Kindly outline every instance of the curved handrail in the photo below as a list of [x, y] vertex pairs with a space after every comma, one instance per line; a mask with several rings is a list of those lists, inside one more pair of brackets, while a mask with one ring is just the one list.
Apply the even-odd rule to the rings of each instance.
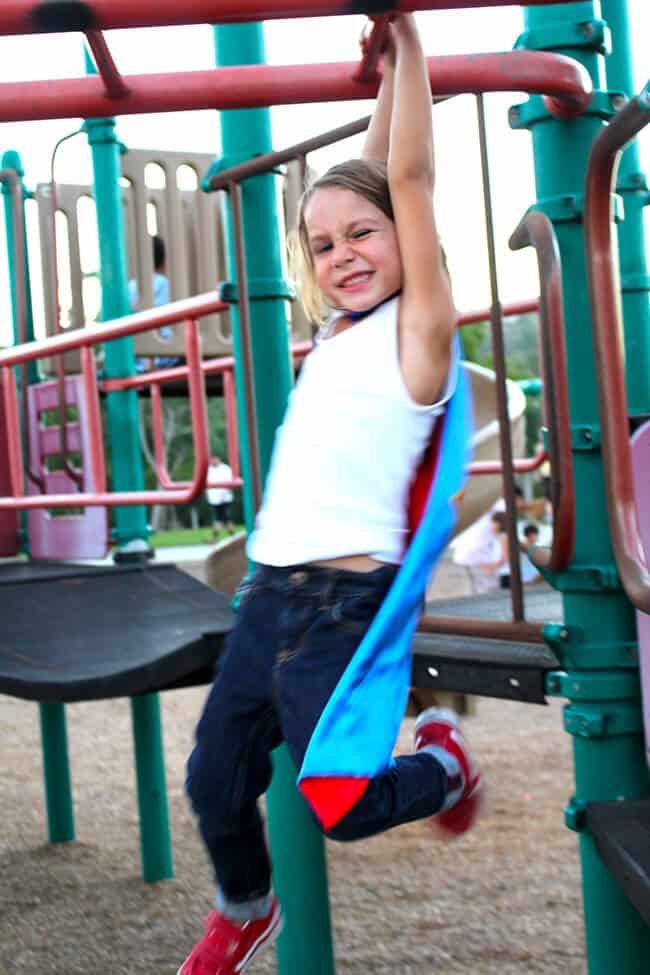
[[573, 552], [575, 528], [575, 495], [572, 460], [568, 384], [564, 321], [561, 259], [555, 233], [550, 219], [540, 211], [531, 210], [524, 217], [512, 235], [509, 244], [514, 251], [531, 245], [536, 250], [541, 290], [540, 297], [540, 311], [541, 349], [544, 380], [543, 393], [548, 418], [549, 450], [551, 465], [551, 498], [553, 510], [553, 540], [550, 548], [534, 547], [528, 553], [533, 564], [552, 572], [563, 572], [569, 565]]
[[[540, 468], [548, 458], [546, 450], [542, 447], [538, 447], [534, 455], [531, 457], [520, 458], [513, 461], [513, 468], [516, 473], [529, 473]], [[473, 462], [468, 466], [467, 471], [468, 475], [473, 476], [498, 475], [503, 473], [503, 465], [501, 461], [497, 460], [489, 460], [485, 461], [477, 461]]]
[[[197, 318], [214, 312], [227, 310], [228, 306], [213, 292], [105, 323], [93, 329], [80, 330], [16, 347], [0, 353], [0, 367], [2, 371], [4, 402], [9, 428], [9, 467], [13, 496], [0, 498], [0, 509], [20, 509], [151, 504], [161, 503], [184, 504], [194, 500], [204, 489], [209, 462], [209, 433], [201, 354], [201, 340]], [[193, 422], [194, 468], [193, 477], [187, 488], [178, 490], [115, 492], [106, 492], [101, 424], [92, 346], [110, 340], [176, 323], [184, 319], [185, 326], [186, 371]], [[95, 481], [103, 490], [57, 495], [53, 494], [25, 496], [21, 493], [22, 452], [18, 430], [15, 380], [13, 366], [75, 348], [82, 348], [83, 387], [89, 410], [90, 461]]]
[[596, 362], [596, 381], [601, 427], [602, 454], [609, 525], [616, 564], [626, 594], [637, 609], [650, 614], [650, 573], [641, 542], [635, 497], [629, 434], [623, 340], [623, 325], [619, 287], [619, 273], [612, 249], [611, 212], [618, 163], [624, 147], [650, 122], [650, 80], [641, 93], [631, 99], [599, 134], [593, 143], [587, 170], [585, 198], [585, 234], [594, 349]]

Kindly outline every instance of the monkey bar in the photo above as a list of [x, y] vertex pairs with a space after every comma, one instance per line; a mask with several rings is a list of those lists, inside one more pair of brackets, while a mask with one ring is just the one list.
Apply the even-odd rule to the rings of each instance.
[[[190, 3], [180, 3], [176, 0], [74, 0], [52, 0], [45, 2], [34, 0], [4, 0], [0, 9], [0, 35], [65, 32], [123, 28], [233, 23], [264, 20], [358, 14], [367, 12], [363, 5], [358, 7], [342, 0], [269, 0], [265, 3], [260, 0], [194, 0]], [[402, 3], [373, 6], [373, 13], [381, 13], [504, 6], [521, 6], [521, 0], [408, 0]], [[544, 5], [559, 4], [563, 0], [528, 0], [528, 5]]]
[[[118, 97], [109, 94], [102, 76], [0, 84], [0, 121], [31, 121], [41, 119], [111, 117], [117, 115], [211, 109], [221, 110], [375, 98], [379, 80], [361, 82], [354, 79], [359, 66], [356, 62], [308, 65], [249, 65], [217, 68], [213, 70], [120, 76], [123, 94]], [[586, 70], [576, 61], [564, 56], [546, 52], [511, 51], [502, 53], [444, 56], [426, 59], [433, 95], [453, 95], [465, 93], [521, 91], [544, 96], [549, 112], [563, 116], [580, 114], [590, 105], [594, 88]]]

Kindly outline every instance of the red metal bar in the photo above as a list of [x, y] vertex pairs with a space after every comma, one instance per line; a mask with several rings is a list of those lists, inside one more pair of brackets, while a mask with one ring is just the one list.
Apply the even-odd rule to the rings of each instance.
[[587, 169], [585, 203], [585, 230], [597, 388], [601, 426], [602, 454], [609, 525], [618, 572], [627, 595], [637, 609], [650, 614], [650, 575], [640, 536], [634, 490], [626, 391], [622, 312], [620, 299], [618, 262], [612, 247], [612, 195], [615, 191], [617, 168], [623, 148], [650, 122], [650, 81], [644, 91], [629, 102], [599, 134], [593, 144]]
[[528, 556], [536, 566], [555, 572], [566, 571], [572, 558], [575, 532], [575, 492], [573, 474], [567, 365], [564, 320], [561, 259], [555, 231], [549, 218], [541, 211], [530, 211], [524, 217], [510, 239], [510, 247], [514, 250], [533, 245], [537, 253], [541, 292], [540, 322], [544, 380], [543, 389], [547, 417], [551, 466], [551, 496], [553, 511], [553, 536], [551, 548], [540, 547], [531, 549]]
[[230, 207], [233, 226], [236, 277], [238, 293], [238, 311], [239, 333], [244, 389], [244, 404], [246, 413], [248, 458], [251, 482], [251, 493], [255, 511], [259, 511], [262, 501], [263, 484], [258, 430], [251, 322], [245, 251], [242, 190], [240, 184], [232, 183], [229, 188]]
[[[156, 474], [159, 483], [165, 490], [172, 490], [188, 488], [193, 482], [174, 482], [170, 476], [167, 468], [164, 444], [164, 423], [161, 382], [156, 382], [151, 384], [150, 394], [151, 398], [152, 422], [152, 434]], [[218, 483], [207, 480], [203, 488], [214, 487], [241, 487], [243, 483], [242, 479], [234, 476], [231, 481]]]
[[156, 475], [159, 482], [165, 490], [169, 488], [169, 477], [167, 473], [164, 446], [164, 427], [162, 403], [162, 391], [159, 384], [151, 384], [150, 397], [152, 421], [152, 433], [156, 471]]
[[[92, 28], [103, 30], [136, 27], [223, 23], [353, 14], [361, 10], [345, 0], [239, 0], [194, 0], [184, 3], [177, 0], [92, 0], [86, 3], [57, 5], [65, 9], [59, 13], [56, 4], [50, 5], [39, 0], [3, 0], [0, 9], [0, 35], [9, 35], [78, 30], [83, 31]], [[395, 11], [414, 11], [520, 5], [522, 0], [406, 0], [394, 4]], [[527, 5], [551, 5], [562, 0], [527, 0]]]
[[[535, 454], [531, 457], [517, 459], [513, 461], [513, 468], [515, 473], [528, 473], [538, 469], [548, 458], [546, 451], [542, 448], [538, 448]], [[496, 475], [503, 473], [503, 466], [501, 461], [478, 461], [470, 464], [467, 470], [470, 476]]]
[[491, 306], [491, 332], [495, 379], [495, 386], [500, 454], [502, 465], [502, 485], [506, 516], [506, 529], [510, 583], [509, 587], [513, 619], [517, 621], [523, 621], [525, 612], [517, 530], [514, 470], [514, 464], [508, 396], [503, 319], [500, 301], [494, 222], [494, 211], [492, 195], [484, 99], [480, 93], [476, 98], [477, 120], [481, 166], [490, 286]]
[[[0, 85], [0, 121], [27, 121], [40, 119], [92, 117], [205, 109], [230, 109], [375, 98], [378, 87], [377, 81], [361, 83], [352, 78], [358, 65], [352, 62], [308, 65], [246, 65], [202, 71], [128, 76], [124, 80], [130, 92], [117, 102], [106, 94], [102, 80], [96, 76], [48, 81], [5, 83]], [[586, 68], [572, 59], [549, 52], [513, 51], [502, 53], [447, 56], [427, 59], [432, 94], [443, 95], [497, 91], [519, 91], [549, 95], [566, 103], [568, 111], [578, 113], [588, 107], [594, 91]]]
[[226, 189], [232, 182], [239, 182], [252, 176], [271, 171], [286, 163], [299, 159], [304, 178], [305, 158], [307, 154], [330, 145], [366, 130], [370, 122], [370, 116], [366, 116], [355, 121], [333, 129], [284, 149], [259, 155], [221, 171], [210, 178], [210, 186], [212, 190]]
[[240, 479], [239, 445], [234, 380], [232, 368], [223, 372], [223, 389], [226, 435], [227, 454], [232, 473], [234, 478]]
[[95, 491], [103, 492], [107, 491], [107, 483], [105, 457], [103, 446], [101, 409], [99, 399], [94, 352], [92, 348], [86, 347], [80, 351], [83, 390], [87, 413], [88, 437], [91, 445], [90, 454], [90, 461], [92, 476], [92, 482]]
[[389, 27], [390, 14], [379, 15], [373, 22], [369, 35], [364, 34], [361, 39], [362, 55], [361, 62], [353, 77], [355, 81], [364, 82], [371, 82], [378, 78], [377, 66], [386, 40]]
[[[27, 340], [27, 288], [25, 276], [25, 262], [26, 246], [24, 238], [24, 224], [23, 201], [19, 177], [14, 169], [0, 170], [0, 182], [8, 182], [12, 204], [12, 223], [14, 246], [14, 280], [17, 330], [18, 342], [24, 344]], [[28, 376], [27, 367], [23, 364], [20, 368], [22, 407], [24, 419], [22, 426], [23, 449], [28, 459], [26, 474], [28, 478], [42, 487], [44, 482], [32, 472], [29, 440], [27, 430], [27, 418]]]
[[[56, 223], [57, 205], [57, 186], [55, 176], [56, 156], [62, 144], [82, 133], [82, 128], [65, 135], [56, 142], [50, 160], [50, 218], [46, 233], [48, 238], [46, 242], [50, 251], [50, 259], [53, 313], [55, 317], [52, 330], [54, 334], [62, 332], [59, 287]], [[59, 400], [58, 404], [59, 424], [59, 454], [64, 470], [73, 483], [81, 490], [83, 486], [83, 475], [70, 461], [67, 437], [66, 408], [66, 381], [64, 356], [56, 356]], [[31, 472], [31, 459], [28, 454], [28, 472], [31, 478], [43, 493], [45, 489], [43, 478], [34, 476]]]
[[[127, 389], [138, 389], [155, 383], [188, 378], [188, 365], [180, 365], [151, 371], [129, 377], [116, 378], [102, 380], [100, 387], [103, 392], [110, 392]], [[201, 367], [204, 374], [226, 373], [234, 368], [234, 358], [230, 356], [204, 360]], [[304, 358], [311, 350], [312, 344], [309, 340], [292, 344], [291, 348], [293, 359]]]
[[[212, 296], [203, 296], [199, 299], [188, 299], [163, 308], [135, 314], [93, 329], [89, 335], [80, 330], [73, 336], [58, 336], [25, 346], [20, 346], [0, 354], [0, 366], [3, 376], [4, 402], [8, 423], [9, 464], [14, 496], [0, 499], [0, 509], [127, 505], [164, 503], [177, 504], [189, 503], [204, 490], [209, 460], [207, 408], [201, 364], [200, 333], [196, 321], [188, 320], [185, 327], [186, 365], [191, 408], [195, 462], [193, 481], [184, 490], [119, 492], [94, 491], [71, 494], [22, 496], [20, 492], [20, 475], [22, 465], [15, 383], [11, 366], [42, 356], [50, 355], [54, 347], [58, 352], [65, 341], [65, 351], [72, 347], [90, 351], [91, 346], [105, 340], [159, 327], [160, 323], [173, 324], [181, 318], [181, 310], [191, 307], [204, 315], [223, 309], [225, 304]], [[92, 394], [89, 405], [91, 417], [89, 432], [92, 469], [102, 482], [103, 447], [97, 406], [93, 407], [93, 396], [90, 387], [93, 371], [86, 356], [84, 364], [84, 392]]]
[[543, 635], [543, 624], [520, 621], [481, 620], [475, 619], [423, 615], [418, 622], [418, 631], [426, 633], [455, 635], [473, 638], [481, 638], [520, 643], [521, 642], [541, 644], [545, 642]]
[[[539, 299], [535, 298], [530, 300], [511, 303], [501, 305], [501, 313], [503, 318], [512, 317], [532, 312], [537, 312], [539, 309]], [[463, 313], [458, 318], [457, 323], [460, 327], [483, 322], [489, 323], [491, 316], [491, 309], [487, 308]]]
[[13, 496], [18, 497], [22, 492], [22, 473], [23, 467], [21, 459], [22, 452], [20, 437], [20, 426], [15, 376], [12, 368], [2, 367], [2, 381], [3, 401], [6, 424], [7, 447], [9, 479]]
[[86, 30], [85, 35], [90, 47], [100, 76], [104, 84], [108, 97], [114, 99], [122, 98], [129, 94], [129, 89], [125, 83], [115, 63], [103, 34], [98, 30]]
[[172, 302], [167, 305], [139, 312], [95, 326], [91, 329], [77, 329], [69, 330], [63, 334], [17, 346], [0, 352], [0, 367], [7, 365], [15, 365], [79, 348], [93, 346], [104, 342], [147, 331], [166, 325], [173, 325], [185, 319], [194, 320], [213, 313], [228, 311], [230, 306], [219, 298], [217, 292], [208, 292], [190, 298]]

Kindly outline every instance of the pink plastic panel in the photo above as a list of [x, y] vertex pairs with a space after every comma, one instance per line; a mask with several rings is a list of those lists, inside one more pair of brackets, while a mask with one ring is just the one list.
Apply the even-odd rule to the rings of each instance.
[[[52, 516], [47, 509], [33, 509], [28, 512], [29, 549], [32, 557], [38, 559], [66, 560], [104, 557], [108, 550], [108, 521], [106, 507], [86, 507], [82, 513]], [[61, 448], [61, 432], [58, 426], [43, 426], [42, 412], [58, 408], [58, 382], [48, 382], [29, 386], [28, 399], [30, 455], [33, 473], [44, 482], [45, 494], [73, 493], [80, 488], [64, 470], [48, 471], [48, 458], [58, 456]], [[87, 433], [88, 425], [80, 376], [70, 376], [65, 379], [66, 405], [76, 407], [77, 418], [66, 423], [66, 436], [68, 451], [80, 454], [79, 468], [84, 492], [91, 492], [100, 488], [93, 481], [90, 460], [90, 448]], [[29, 480], [29, 494], [41, 494], [39, 487]]]
[[[650, 420], [636, 431], [631, 440], [631, 445], [634, 487], [640, 534], [647, 562], [650, 551]], [[650, 615], [637, 610], [636, 615], [639, 644], [639, 652], [643, 705], [644, 726], [646, 749], [646, 761], [650, 768]]]
[[[0, 557], [9, 557], [18, 553], [18, 531], [19, 523], [17, 510], [0, 510]], [[0, 496], [12, 494], [11, 485], [9, 477], [6, 423], [4, 409], [0, 406]], [[0, 377], [0, 404], [2, 403], [2, 381]]]

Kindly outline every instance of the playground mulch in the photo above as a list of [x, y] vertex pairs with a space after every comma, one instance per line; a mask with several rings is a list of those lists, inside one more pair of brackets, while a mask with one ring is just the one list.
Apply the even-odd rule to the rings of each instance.
[[[570, 739], [561, 729], [561, 706], [555, 701], [548, 708], [483, 699], [465, 725], [488, 773], [489, 801], [484, 818], [472, 834], [447, 846], [436, 841], [422, 822], [349, 846], [328, 845], [337, 975], [581, 975], [585, 974], [577, 838], [563, 826], [563, 807], [572, 790]], [[78, 841], [63, 846], [46, 846], [37, 706], [13, 699], [0, 697], [0, 789], [2, 800], [0, 849], [0, 974], [9, 975], [172, 975], [197, 937], [212, 894], [210, 871], [183, 794], [183, 766], [206, 690], [193, 688], [163, 696], [167, 771], [176, 879], [151, 886], [141, 881], [129, 703], [123, 700], [69, 706], [68, 719]], [[272, 951], [251, 966], [250, 975], [272, 975], [275, 965]], [[399, 749], [409, 750], [413, 722], [405, 720]]]

